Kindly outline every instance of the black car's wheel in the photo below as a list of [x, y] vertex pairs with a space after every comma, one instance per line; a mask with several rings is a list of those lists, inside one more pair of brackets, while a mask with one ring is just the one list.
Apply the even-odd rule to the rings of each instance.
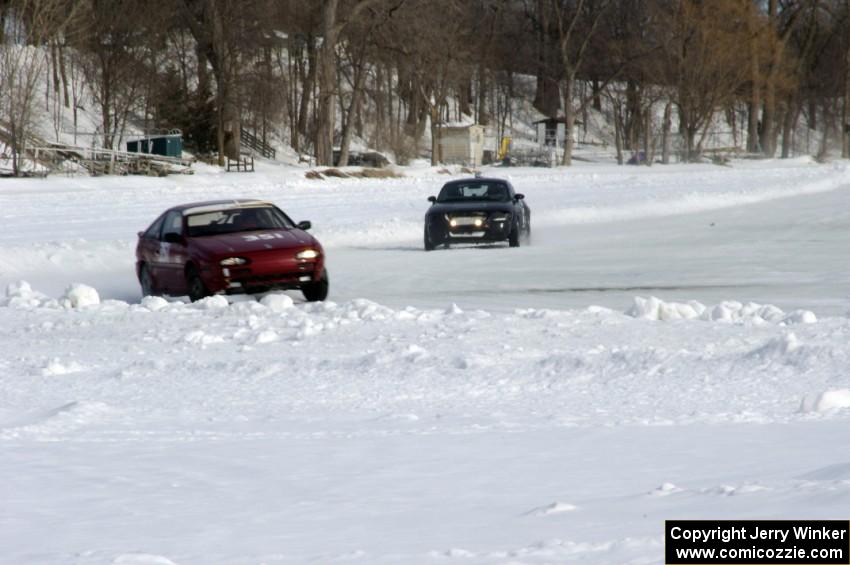
[[306, 300], [311, 302], [320, 301], [324, 301], [327, 297], [329, 290], [329, 282], [327, 270], [325, 269], [319, 281], [307, 284], [302, 286], [301, 290]]
[[147, 265], [141, 265], [139, 273], [139, 278], [142, 294], [142, 296], [159, 296], [159, 292], [156, 288], [153, 278]]
[[211, 295], [209, 291], [206, 287], [195, 266], [189, 265], [186, 270], [186, 277], [187, 293], [191, 301], [194, 302]]
[[510, 247], [520, 247], [520, 229], [518, 225], [514, 224], [509, 235], [508, 241]]
[[431, 239], [427, 226], [424, 231], [424, 247], [425, 251], [431, 251], [435, 249], [435, 245]]

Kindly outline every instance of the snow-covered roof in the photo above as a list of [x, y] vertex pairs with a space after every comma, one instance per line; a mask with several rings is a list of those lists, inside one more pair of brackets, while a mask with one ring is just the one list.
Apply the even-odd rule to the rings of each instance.
[[475, 121], [471, 116], [464, 116], [459, 120], [442, 123], [441, 126], [443, 128], [465, 128], [478, 125]]

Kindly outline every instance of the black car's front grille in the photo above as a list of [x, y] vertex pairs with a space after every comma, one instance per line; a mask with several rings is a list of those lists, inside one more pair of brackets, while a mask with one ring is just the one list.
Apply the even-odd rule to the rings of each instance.
[[452, 232], [478, 231], [492, 229], [499, 229], [510, 225], [511, 214], [501, 211], [487, 213], [483, 212], [467, 212], [448, 214], [446, 216], [448, 228]]

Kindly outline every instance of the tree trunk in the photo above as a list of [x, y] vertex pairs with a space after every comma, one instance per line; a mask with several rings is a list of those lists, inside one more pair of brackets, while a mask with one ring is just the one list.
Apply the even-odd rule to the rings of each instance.
[[[768, 157], [773, 157], [775, 153], [777, 136], [776, 127], [776, 83], [782, 56], [783, 44], [781, 39], [776, 38], [771, 50], [770, 64], [765, 87], [764, 106], [762, 118], [761, 145], [763, 154]], [[768, 14], [772, 31], [777, 32], [777, 0], [769, 0]]]
[[336, 57], [335, 48], [338, 40], [337, 11], [339, 0], [325, 0], [322, 9], [322, 30], [323, 40], [320, 52], [319, 61], [318, 83], [319, 89], [319, 102], [317, 115], [315, 149], [317, 164], [322, 165], [333, 165], [333, 143], [335, 116], [335, 101]]
[[696, 138], [697, 130], [689, 125], [684, 131], [686, 139], [686, 158], [687, 162], [696, 162], [697, 155], [698, 153], [696, 143]]
[[672, 103], [668, 102], [665, 107], [662, 130], [662, 164], [670, 164], [670, 136], [672, 125]]
[[645, 163], [646, 166], [651, 166], [654, 156], [654, 147], [651, 143], [652, 113], [651, 103], [644, 112], [645, 122], [643, 129], [643, 140]]
[[747, 20], [750, 37], [750, 69], [749, 67], [751, 85], [750, 96], [748, 104], [747, 152], [756, 153], [759, 151], [759, 112], [761, 104], [761, 78], [759, 66], [758, 47], [759, 47], [758, 36], [756, 32], [756, 8], [750, 5], [750, 12]]
[[[386, 82], [386, 97], [387, 123], [388, 133], [387, 140], [391, 147], [395, 143], [398, 138], [399, 130], [398, 120], [396, 118], [396, 114], [393, 109], [393, 68], [388, 66], [385, 78]], [[399, 111], [401, 106], [400, 100], [397, 104]]]
[[842, 158], [850, 158], [850, 0], [847, 0], [846, 4], [847, 24], [846, 34], [847, 40], [847, 49], [845, 54], [844, 75], [844, 86], [842, 110], [841, 136], [842, 138]]
[[64, 46], [60, 43], [59, 50], [59, 57], [60, 73], [63, 89], [63, 101], [66, 108], [70, 108], [70, 101], [65, 58]]
[[477, 123], [486, 126], [490, 124], [490, 114], [487, 103], [487, 96], [489, 87], [488, 74], [488, 70], [482, 66], [479, 66], [479, 80], [477, 102], [477, 110], [478, 118]]
[[293, 37], [291, 35], [288, 39], [287, 55], [287, 65], [288, 87], [287, 93], [288, 101], [288, 117], [289, 123], [290, 145], [297, 154], [299, 149], [298, 133], [296, 129], [298, 117], [297, 113], [298, 105], [298, 99], [297, 95], [299, 80], [299, 62], [302, 56], [301, 52], [297, 47]]
[[[306, 74], [306, 78], [302, 82], [302, 90], [298, 113], [297, 134], [306, 138], [308, 133], [308, 122], [310, 103], [316, 80], [317, 72], [317, 54], [315, 46], [315, 40], [312, 35], [307, 35], [307, 61], [309, 68]], [[302, 61], [301, 73], [303, 77], [303, 63]]]
[[468, 78], [463, 78], [458, 85], [458, 94], [457, 98], [458, 108], [458, 113], [457, 120], [460, 121], [460, 115], [472, 115], [473, 113], [471, 105], [472, 93], [472, 81]]
[[111, 96], [109, 93], [110, 89], [108, 85], [105, 85], [102, 102], [101, 103], [101, 125], [103, 129], [102, 133], [103, 139], [103, 146], [108, 149], [112, 149], [112, 139], [110, 133], [112, 129], [112, 123], [110, 110]]
[[622, 113], [619, 101], [615, 101], [613, 105], [614, 107], [614, 113], [613, 113], [615, 133], [615, 142], [616, 158], [618, 165], [624, 165], [622, 134]]
[[828, 153], [829, 147], [828, 143], [830, 131], [833, 125], [833, 117], [831, 114], [831, 110], [829, 107], [829, 101], [825, 99], [822, 102], [823, 122], [824, 126], [820, 145], [817, 156], [817, 159], [821, 161], [825, 160]]
[[387, 112], [385, 102], [386, 99], [383, 91], [384, 79], [384, 68], [382, 64], [376, 65], [375, 86], [374, 100], [375, 104], [375, 132], [373, 140], [374, 145], [378, 150], [383, 150], [385, 146], [387, 124], [386, 115]]
[[228, 158], [236, 160], [240, 159], [241, 149], [241, 123], [238, 104], [236, 102], [232, 84], [226, 88], [222, 114], [222, 122], [224, 131], [223, 142], [223, 149], [224, 153]]
[[338, 166], [343, 167], [348, 165], [350, 146], [352, 135], [354, 121], [354, 115], [360, 104], [360, 100], [362, 96], [367, 74], [365, 68], [365, 57], [361, 56], [356, 68], [354, 70], [354, 81], [350, 104], [347, 113], [347, 118], [344, 123], [343, 127]]
[[60, 91], [59, 66], [58, 59], [59, 59], [57, 42], [55, 39], [50, 42], [50, 46], [51, 66], [53, 82], [53, 91], [55, 96], [56, 104], [58, 101]]
[[564, 133], [564, 151], [562, 161], [562, 165], [567, 166], [571, 166], [572, 162], [573, 142], [573, 134], [575, 118], [575, 111], [572, 101], [572, 94], [575, 83], [574, 74], [568, 74], [565, 81], [563, 98], [565, 122]]
[[796, 100], [796, 96], [792, 95], [789, 99], [783, 122], [782, 157], [784, 159], [791, 157], [795, 135], [795, 131], [800, 111], [800, 103]]
[[627, 105], [625, 113], [628, 119], [625, 124], [625, 145], [628, 150], [638, 150], [640, 146], [641, 130], [643, 122], [641, 100], [641, 94], [637, 82], [633, 80], [627, 81], [626, 95]]
[[761, 137], [761, 145], [764, 156], [773, 157], [775, 153], [776, 143], [776, 128], [775, 128], [776, 114], [775, 72], [771, 71], [768, 76], [766, 92], [764, 100], [763, 119]]
[[197, 76], [197, 83], [196, 98], [201, 108], [206, 104], [210, 94], [210, 86], [209, 73], [207, 67], [207, 56], [202, 47], [202, 45], [196, 42]]
[[217, 64], [214, 69], [218, 86], [218, 101], [220, 116], [220, 133], [219, 138], [220, 164], [225, 156], [235, 160], [240, 159], [241, 149], [241, 119], [238, 101], [238, 92], [235, 86], [237, 61], [233, 52], [233, 47], [227, 39], [225, 25], [222, 16], [215, 8], [216, 0], [209, 0], [212, 7], [213, 43]]
[[727, 122], [732, 129], [733, 145], [736, 147], [738, 147], [739, 138], [738, 123], [734, 106], [728, 106], [724, 111]]
[[13, 176], [18, 177], [20, 172], [19, 170], [18, 147], [18, 141], [17, 128], [14, 119], [11, 119], [9, 125], [9, 131], [11, 144], [12, 158], [12, 168]]
[[432, 149], [431, 160], [431, 165], [435, 166], [442, 162], [442, 155], [440, 149], [439, 105], [433, 104], [429, 109], [430, 117]]

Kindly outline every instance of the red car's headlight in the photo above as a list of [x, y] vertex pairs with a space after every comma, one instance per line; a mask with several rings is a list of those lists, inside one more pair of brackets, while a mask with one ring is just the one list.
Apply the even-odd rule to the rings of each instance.
[[301, 260], [307, 260], [314, 259], [318, 258], [320, 254], [317, 250], [313, 249], [305, 249], [296, 254], [296, 259]]

